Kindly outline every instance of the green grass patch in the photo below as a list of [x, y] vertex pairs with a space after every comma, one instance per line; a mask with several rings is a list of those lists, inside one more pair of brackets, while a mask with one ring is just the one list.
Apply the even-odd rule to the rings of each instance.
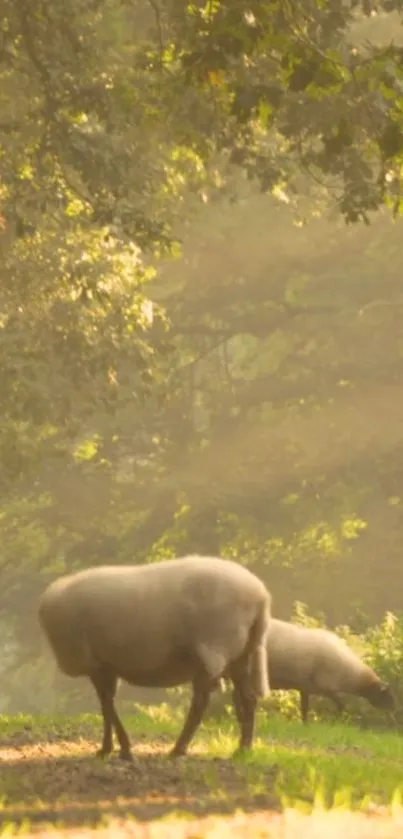
[[[401, 734], [388, 731], [364, 731], [352, 725], [317, 723], [306, 726], [299, 722], [285, 721], [279, 716], [270, 717], [262, 712], [258, 716], [257, 735], [253, 752], [237, 761], [247, 767], [251, 785], [260, 787], [265, 781], [267, 771], [274, 767], [277, 771], [276, 790], [284, 803], [291, 806], [303, 802], [310, 804], [320, 801], [326, 806], [347, 804], [353, 807], [365, 806], [368, 802], [388, 803], [399, 800], [403, 793], [403, 738]], [[212, 757], [230, 757], [236, 748], [238, 733], [236, 724], [232, 721], [219, 723], [211, 721], [202, 726], [194, 742], [192, 751], [201, 750]], [[166, 705], [149, 711], [144, 709], [139, 718], [125, 718], [134, 738], [139, 727], [151, 737], [163, 733], [176, 736], [184, 713], [177, 710], [172, 713]]]
[[[251, 782], [261, 785], [265, 770], [276, 766], [277, 772], [275, 787], [283, 803], [291, 806], [306, 804], [310, 807], [315, 801], [327, 806], [347, 806], [355, 808], [365, 807], [370, 802], [384, 804], [392, 802], [398, 804], [403, 794], [403, 738], [400, 733], [364, 731], [352, 725], [321, 723], [312, 724], [306, 727], [299, 722], [288, 722], [279, 717], [269, 718], [260, 713], [254, 752], [241, 760], [249, 769]], [[229, 756], [236, 744], [237, 731], [234, 724], [230, 723], [217, 730], [205, 731], [201, 736], [209, 753], [217, 756], [224, 753]]]

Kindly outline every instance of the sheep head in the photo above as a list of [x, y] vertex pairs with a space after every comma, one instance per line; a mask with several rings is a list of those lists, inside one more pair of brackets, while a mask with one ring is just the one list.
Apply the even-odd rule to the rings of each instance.
[[392, 691], [388, 684], [379, 680], [372, 681], [362, 689], [361, 694], [374, 707], [385, 710], [395, 710], [395, 699]]

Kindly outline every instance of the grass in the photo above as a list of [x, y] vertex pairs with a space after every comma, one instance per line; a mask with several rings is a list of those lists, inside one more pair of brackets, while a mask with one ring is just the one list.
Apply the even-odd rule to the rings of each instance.
[[[336, 808], [337, 813], [357, 811], [388, 814], [384, 807], [397, 818], [403, 798], [403, 736], [392, 731], [370, 731], [336, 723], [313, 722], [307, 727], [277, 715], [259, 713], [255, 749], [246, 757], [230, 759], [237, 743], [237, 728], [232, 718], [221, 721], [210, 719], [202, 726], [192, 744], [188, 757], [175, 762], [167, 759], [167, 753], [178, 733], [183, 719], [183, 710], [164, 706], [137, 707], [136, 713], [123, 716], [133, 743], [134, 765], [124, 765], [114, 756], [103, 762], [93, 756], [101, 735], [101, 721], [99, 715], [0, 717], [0, 821], [11, 833], [25, 823], [43, 831], [45, 823], [72, 830], [74, 826], [95, 825], [104, 816], [121, 819], [131, 815], [150, 825], [164, 822], [178, 813], [184, 823], [196, 817], [211, 820], [221, 813], [233, 819], [235, 810], [249, 811], [249, 823], [255, 820], [259, 811], [270, 812], [273, 819], [284, 809], [305, 815], [328, 808]], [[260, 822], [257, 835], [266, 835]], [[384, 838], [396, 835], [389, 831]]]
[[[275, 790], [282, 802], [293, 806], [321, 801], [329, 807], [336, 800], [339, 806], [344, 798], [353, 807], [367, 806], [368, 802], [383, 804], [403, 799], [403, 736], [392, 731], [363, 731], [356, 727], [334, 723], [313, 723], [306, 728], [299, 722], [286, 721], [280, 716], [269, 717], [260, 712], [256, 739], [253, 753], [240, 760], [248, 774], [250, 784], [260, 784], [264, 780], [269, 769], [276, 768]], [[192, 750], [214, 757], [230, 758], [237, 744], [237, 728], [233, 722], [217, 723], [210, 721], [203, 726], [193, 744]], [[143, 709], [138, 717], [125, 717], [134, 740], [139, 729], [151, 739], [168, 733], [173, 740], [178, 733], [183, 713], [161, 706], [148, 711]]]

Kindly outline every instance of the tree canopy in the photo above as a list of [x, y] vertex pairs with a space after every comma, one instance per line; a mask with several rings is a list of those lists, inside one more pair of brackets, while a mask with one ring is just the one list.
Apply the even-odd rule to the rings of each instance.
[[[30, 639], [37, 594], [51, 575], [96, 562], [154, 560], [181, 550], [215, 551], [269, 567], [270, 579], [278, 580], [280, 609], [315, 580], [317, 601], [338, 619], [350, 611], [332, 603], [332, 590], [350, 573], [352, 598], [379, 612], [380, 604], [359, 577], [363, 567], [375, 569], [381, 542], [386, 545], [390, 576], [396, 567], [396, 533], [400, 533], [401, 369], [400, 213], [403, 152], [403, 40], [400, 36], [401, 2], [327, 0], [184, 3], [180, 0], [70, 0], [0, 0], [0, 372], [1, 392], [0, 457], [1, 611], [10, 629]], [[386, 37], [376, 42], [380, 24], [386, 25]]]

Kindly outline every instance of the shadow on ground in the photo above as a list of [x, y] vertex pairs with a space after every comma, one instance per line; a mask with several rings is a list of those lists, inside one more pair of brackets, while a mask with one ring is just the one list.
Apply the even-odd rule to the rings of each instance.
[[3, 804], [0, 814], [0, 825], [11, 822], [18, 824], [28, 819], [32, 825], [43, 826], [44, 822], [59, 823], [72, 826], [98, 823], [102, 818], [130, 815], [142, 820], [150, 820], [176, 812], [195, 815], [228, 814], [240, 807], [248, 812], [263, 809], [281, 809], [274, 791], [275, 768], [266, 770], [265, 778], [260, 775], [258, 786], [247, 767], [232, 760], [206, 758], [190, 753], [188, 757], [173, 761], [167, 757], [171, 739], [162, 737], [150, 743], [149, 739], [135, 741], [133, 749], [134, 764], [125, 764], [115, 754], [105, 762], [95, 756], [96, 744], [83, 737], [76, 739], [60, 739], [50, 733], [48, 742], [34, 740], [28, 732], [21, 732], [0, 745], [0, 794]]

